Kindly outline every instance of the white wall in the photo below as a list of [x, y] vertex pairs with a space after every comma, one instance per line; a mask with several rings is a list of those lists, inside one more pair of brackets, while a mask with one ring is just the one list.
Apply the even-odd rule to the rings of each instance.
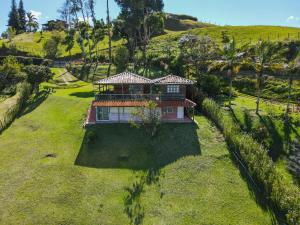
[[184, 119], [184, 107], [178, 107], [177, 110], [177, 119]]

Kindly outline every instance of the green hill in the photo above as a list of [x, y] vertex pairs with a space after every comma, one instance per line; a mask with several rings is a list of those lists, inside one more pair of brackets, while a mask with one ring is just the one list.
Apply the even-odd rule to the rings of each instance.
[[[274, 41], [280, 41], [288, 39], [293, 40], [299, 40], [300, 28], [272, 26], [215, 26], [209, 27], [197, 28], [185, 31], [171, 31], [166, 34], [153, 38], [148, 49], [160, 52], [167, 47], [177, 48], [178, 41], [182, 35], [189, 33], [196, 35], [208, 35], [214, 39], [217, 43], [221, 43], [221, 35], [222, 31], [227, 31], [228, 35], [235, 37], [238, 44], [253, 43], [257, 42], [260, 39]], [[16, 46], [17, 49], [28, 53], [33, 56], [44, 57], [43, 49], [43, 45], [51, 36], [51, 32], [44, 32], [42, 37], [40, 33], [27, 33], [18, 35], [14, 38], [12, 43]], [[107, 54], [108, 41], [106, 37], [105, 40], [100, 42], [98, 48], [102, 54]], [[80, 49], [77, 43], [71, 53], [74, 55], [80, 53]], [[60, 46], [61, 56], [68, 56], [68, 52], [65, 51], [65, 46]], [[125, 43], [123, 39], [117, 41], [113, 41], [113, 46], [115, 47]], [[194, 20], [182, 17], [185, 19], [180, 21], [189, 21], [186, 23], [200, 23]], [[8, 42], [4, 40], [0, 40], [0, 46], [2, 41], [8, 46]], [[62, 37], [64, 37], [65, 33], [61, 33]]]
[[164, 49], [177, 48], [177, 44], [181, 36], [185, 34], [204, 35], [208, 35], [218, 43], [221, 43], [221, 35], [222, 31], [226, 31], [230, 37], [234, 37], [239, 45], [249, 43], [253, 44], [260, 40], [281, 41], [289, 39], [292, 40], [300, 40], [300, 28], [287, 27], [273, 26], [216, 26], [212, 27], [198, 28], [192, 30], [177, 32], [173, 32], [153, 38], [151, 42], [150, 49], [157, 51]]
[[167, 13], [166, 15], [165, 24], [165, 29], [168, 31], [184, 31], [197, 28], [211, 27], [216, 25], [207, 23], [199, 22], [197, 18], [191, 16], [185, 15], [180, 15]]

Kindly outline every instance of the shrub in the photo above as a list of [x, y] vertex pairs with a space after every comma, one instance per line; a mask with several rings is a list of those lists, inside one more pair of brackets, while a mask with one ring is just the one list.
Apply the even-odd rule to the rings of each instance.
[[268, 199], [270, 199], [275, 206], [285, 217], [288, 224], [295, 225], [300, 224], [300, 197], [298, 188], [291, 184], [285, 182], [280, 173], [276, 169], [272, 161], [268, 155], [267, 150], [254, 140], [250, 135], [244, 134], [229, 115], [225, 115], [223, 111], [216, 102], [210, 99], [205, 99], [202, 105], [203, 112], [218, 126], [223, 133], [227, 142], [231, 149], [237, 152], [245, 163], [248, 170], [251, 175], [259, 184], [263, 189]]
[[53, 76], [54, 75], [51, 71], [49, 67], [43, 66], [31, 65], [25, 67], [24, 70], [26, 72], [27, 76], [27, 81], [33, 86], [36, 91], [39, 91], [39, 84], [45, 81], [46, 81], [50, 80]]
[[28, 83], [24, 82], [17, 85], [17, 100], [15, 104], [9, 108], [9, 109], [0, 120], [0, 133], [10, 125], [13, 121], [17, 115], [22, 109], [25, 104], [31, 93], [31, 85]]
[[44, 43], [43, 49], [45, 53], [46, 57], [51, 58], [49, 59], [54, 59], [58, 57], [60, 55], [59, 48], [59, 43], [56, 38], [51, 38], [53, 39], [50, 39]]
[[117, 73], [122, 72], [126, 70], [129, 62], [129, 53], [128, 49], [124, 46], [121, 46], [116, 50], [115, 57], [114, 61], [117, 68]]
[[204, 75], [200, 77], [201, 86], [203, 91], [209, 95], [207, 96], [216, 96], [220, 93], [221, 87], [220, 78], [214, 75]]
[[93, 130], [89, 130], [86, 135], [86, 142], [89, 146], [90, 145], [94, 144], [98, 137], [97, 133]]

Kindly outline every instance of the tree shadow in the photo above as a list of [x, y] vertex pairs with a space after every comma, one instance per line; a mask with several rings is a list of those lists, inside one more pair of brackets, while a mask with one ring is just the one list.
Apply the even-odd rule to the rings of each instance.
[[70, 94], [70, 96], [81, 98], [90, 98], [95, 97], [95, 93], [92, 91], [88, 92], [75, 92]]
[[103, 124], [93, 127], [87, 128], [79, 153], [75, 162], [75, 165], [95, 168], [123, 168], [137, 170], [147, 170], [151, 168], [159, 169], [183, 157], [191, 155], [200, 155], [201, 153], [200, 145], [197, 134], [197, 128], [195, 124], [163, 124], [160, 128], [156, 138], [151, 138], [141, 129], [132, 128], [127, 124]]
[[264, 211], [268, 212], [271, 217], [273, 225], [284, 224], [286, 223], [285, 218], [277, 208], [275, 205], [273, 205], [272, 201], [266, 197], [266, 195], [263, 190], [263, 185], [260, 185], [258, 181], [250, 175], [249, 174], [246, 164], [243, 160], [241, 156], [235, 151], [234, 146], [231, 146], [230, 143], [227, 143], [231, 153], [230, 156], [235, 165], [239, 170], [242, 178], [246, 183], [250, 194], [253, 199], [255, 200], [256, 204], [260, 206]]
[[276, 126], [273, 120], [268, 116], [262, 116], [258, 114], [259, 119], [261, 124], [263, 124], [266, 128], [271, 137], [271, 141], [269, 149], [269, 155], [275, 163], [277, 161], [279, 157], [286, 154], [285, 150], [284, 141], [284, 137], [282, 137], [278, 131]]
[[41, 91], [28, 101], [27, 101], [23, 111], [18, 115], [18, 119], [19, 118], [34, 111], [37, 108], [47, 99], [51, 92], [51, 90], [46, 89], [48, 90], [43, 90]]

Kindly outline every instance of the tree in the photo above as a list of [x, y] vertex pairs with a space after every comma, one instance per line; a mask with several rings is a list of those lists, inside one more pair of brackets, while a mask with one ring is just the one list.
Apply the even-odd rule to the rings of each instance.
[[19, 5], [18, 11], [19, 19], [20, 31], [18, 32], [26, 32], [26, 22], [27, 24], [26, 17], [26, 12], [24, 8], [23, 0], [20, 0]]
[[12, 0], [11, 9], [10, 13], [9, 14], [8, 27], [11, 27], [16, 30], [17, 34], [20, 30], [20, 23], [18, 10], [16, 5], [16, 1], [14, 0]]
[[232, 39], [231, 41], [225, 44], [223, 50], [220, 51], [222, 58], [222, 60], [211, 64], [209, 68], [209, 71], [216, 70], [214, 69], [218, 68], [222, 71], [227, 70], [227, 75], [229, 79], [229, 108], [231, 108], [232, 95], [232, 91], [233, 81], [236, 74], [239, 73], [241, 67], [244, 54], [244, 53], [240, 52], [236, 45], [235, 39]]
[[108, 43], [108, 49], [109, 61], [109, 65], [107, 75], [109, 77], [111, 72], [112, 60], [112, 45], [111, 28], [110, 14], [109, 5], [109, 0], [107, 0], [107, 27]]
[[[144, 107], [139, 107], [132, 111], [132, 117], [134, 118], [131, 122], [132, 126], [139, 128], [143, 127], [148, 134], [152, 137], [153, 137], [157, 134], [158, 128], [160, 124], [160, 114], [158, 110], [157, 109], [157, 105], [155, 102], [151, 101]], [[136, 122], [137, 119], [140, 122]]]
[[115, 57], [115, 64], [117, 68], [117, 73], [124, 72], [127, 68], [129, 61], [129, 52], [127, 48], [123, 46], [121, 46], [116, 50]]
[[11, 41], [12, 43], [12, 41], [16, 34], [16, 30], [12, 27], [8, 27], [7, 31], [7, 35], [10, 43]]
[[37, 23], [37, 18], [30, 12], [28, 12], [27, 15], [28, 20], [27, 23], [27, 27], [29, 32], [36, 32], [38, 30], [39, 26], [38, 21]]
[[57, 58], [60, 54], [59, 48], [60, 40], [59, 36], [54, 34], [53, 35], [50, 40], [48, 40], [44, 43], [43, 48], [44, 51], [47, 58], [53, 59]]
[[16, 58], [12, 56], [9, 56], [5, 58], [2, 63], [2, 66], [0, 66], [0, 88], [2, 89], [7, 86], [13, 86], [19, 82], [24, 80], [25, 79], [25, 75], [22, 73], [21, 68], [22, 70], [22, 65], [18, 62]]
[[215, 44], [209, 36], [199, 36], [188, 34], [183, 36], [182, 36], [179, 41], [180, 56], [184, 61], [187, 66], [191, 66], [194, 70], [197, 77], [200, 82], [201, 80], [201, 73], [207, 71], [207, 64], [210, 59], [212, 59], [215, 54], [216, 51]]
[[45, 66], [29, 65], [24, 68], [24, 72], [25, 71], [27, 75], [27, 79], [28, 83], [32, 84], [32, 85], [34, 89], [38, 94], [39, 91], [39, 85], [43, 82], [48, 81], [52, 78], [54, 74], [51, 72], [50, 68]]
[[121, 9], [120, 13], [117, 20], [115, 22], [116, 29], [115, 30], [120, 36], [126, 38], [131, 58], [134, 60], [134, 56], [136, 48], [139, 43], [143, 52], [144, 64], [145, 66], [147, 62], [146, 56], [147, 46], [149, 43], [150, 39], [154, 34], [158, 33], [163, 30], [163, 19], [156, 19], [158, 18], [162, 18], [163, 15], [161, 13], [164, 7], [163, 0], [150, 1], [148, 0], [115, 0]]
[[292, 53], [293, 54], [289, 57], [288, 58], [289, 63], [283, 65], [285, 72], [288, 76], [288, 94], [287, 105], [285, 115], [286, 122], [288, 122], [289, 118], [290, 105], [292, 92], [294, 77], [300, 75], [300, 47], [298, 46], [294, 43], [292, 43], [291, 46], [292, 49], [290, 49]]
[[71, 59], [71, 50], [73, 49], [75, 42], [74, 38], [75, 39], [76, 30], [75, 29], [71, 29], [67, 31], [67, 34], [63, 43], [65, 46], [66, 44], [66, 49], [65, 49], [68, 53], [69, 51], [69, 55]]
[[252, 57], [253, 63], [254, 68], [255, 68], [257, 79], [257, 92], [256, 111], [257, 115], [259, 112], [259, 106], [261, 97], [261, 93], [263, 88], [264, 83], [264, 79], [263, 75], [265, 72], [267, 67], [268, 68], [272, 68], [272, 64], [283, 61], [282, 55], [281, 54], [281, 50], [279, 46], [265, 41], [259, 41], [256, 45], [254, 51], [254, 53]]

